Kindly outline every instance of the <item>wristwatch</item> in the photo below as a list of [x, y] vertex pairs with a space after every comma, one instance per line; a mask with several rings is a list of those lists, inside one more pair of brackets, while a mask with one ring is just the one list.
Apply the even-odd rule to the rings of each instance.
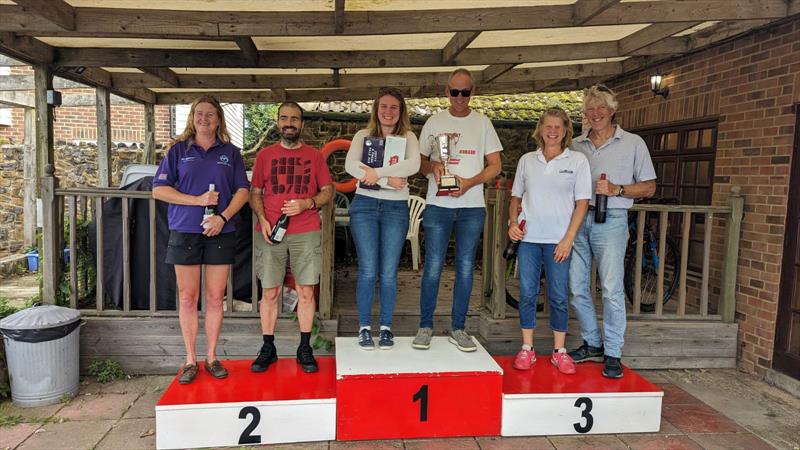
[[618, 197], [622, 197], [624, 193], [625, 189], [623, 185], [621, 185], [620, 184], [618, 193], [617, 195]]

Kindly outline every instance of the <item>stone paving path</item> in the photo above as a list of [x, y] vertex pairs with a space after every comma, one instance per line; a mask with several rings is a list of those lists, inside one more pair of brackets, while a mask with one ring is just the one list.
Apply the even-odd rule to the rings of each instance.
[[[730, 370], [694, 370], [690, 371], [640, 371], [643, 376], [665, 389], [660, 433], [644, 434], [503, 438], [496, 437], [482, 438], [426, 439], [377, 441], [304, 443], [272, 446], [269, 448], [306, 450], [371, 449], [407, 449], [412, 450], [435, 449], [595, 449], [748, 449], [797, 448], [800, 444], [797, 432], [800, 428], [800, 400], [749, 376]], [[80, 394], [71, 401], [47, 407], [21, 409], [8, 402], [0, 404], [0, 423], [16, 415], [18, 424], [0, 428], [0, 449], [43, 450], [68, 449], [151, 449], [155, 447], [154, 405], [172, 379], [166, 376], [147, 376], [105, 384], [88, 381], [82, 382]], [[727, 416], [714, 407], [731, 412]]]

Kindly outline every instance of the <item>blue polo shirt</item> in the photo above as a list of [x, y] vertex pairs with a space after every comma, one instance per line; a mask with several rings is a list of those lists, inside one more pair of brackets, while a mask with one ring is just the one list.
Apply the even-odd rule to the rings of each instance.
[[[239, 149], [232, 144], [226, 144], [218, 141], [206, 151], [190, 139], [174, 144], [162, 161], [153, 179], [153, 187], [170, 186], [182, 193], [197, 196], [207, 192], [210, 184], [214, 184], [219, 196], [218, 211], [223, 212], [230, 203], [235, 192], [241, 188], [249, 189], [245, 167]], [[169, 204], [168, 211], [169, 230], [190, 233], [200, 233], [204, 231], [201, 224], [205, 207]], [[230, 220], [223, 228], [222, 233], [232, 232], [236, 229], [234, 220]]]

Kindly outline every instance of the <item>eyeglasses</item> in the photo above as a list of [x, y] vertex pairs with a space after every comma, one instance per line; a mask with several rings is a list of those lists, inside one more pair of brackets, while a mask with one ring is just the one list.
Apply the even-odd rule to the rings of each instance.
[[461, 97], [470, 97], [471, 93], [471, 89], [460, 89], [462, 90], [454, 89], [449, 89], [449, 93], [451, 97], [458, 97], [460, 93]]

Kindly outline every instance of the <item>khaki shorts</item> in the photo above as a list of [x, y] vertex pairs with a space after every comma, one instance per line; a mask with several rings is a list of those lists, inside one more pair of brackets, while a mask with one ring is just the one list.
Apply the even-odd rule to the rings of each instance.
[[297, 285], [315, 285], [319, 283], [322, 263], [321, 250], [321, 231], [315, 231], [298, 234], [286, 234], [281, 243], [271, 245], [265, 242], [261, 233], [254, 233], [254, 260], [256, 275], [261, 280], [262, 288], [271, 288], [283, 285], [286, 269], [288, 263]]

